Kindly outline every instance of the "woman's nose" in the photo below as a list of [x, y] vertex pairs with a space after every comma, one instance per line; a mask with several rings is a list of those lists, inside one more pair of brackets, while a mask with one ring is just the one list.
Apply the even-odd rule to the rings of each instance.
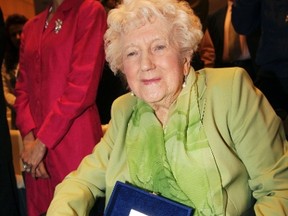
[[141, 58], [141, 70], [144, 71], [148, 71], [154, 68], [153, 58], [151, 54], [148, 52], [144, 52], [146, 53], [142, 53]]

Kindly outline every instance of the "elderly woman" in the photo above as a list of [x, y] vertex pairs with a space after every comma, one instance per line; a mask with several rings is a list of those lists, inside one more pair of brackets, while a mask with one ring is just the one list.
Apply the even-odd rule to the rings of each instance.
[[201, 26], [198, 19], [186, 3], [173, 0], [126, 0], [118, 8], [111, 11], [108, 18], [109, 27], [105, 35], [107, 61], [114, 72], [122, 71], [132, 92], [120, 97], [114, 103], [112, 109], [112, 118], [106, 133], [91, 155], [87, 156], [81, 163], [78, 169], [70, 174], [57, 188], [54, 198], [48, 210], [48, 215], [86, 215], [99, 197], [106, 197], [107, 203], [116, 181], [129, 182], [141, 188], [158, 193], [175, 201], [195, 208], [195, 215], [251, 215], [251, 211], [255, 211], [256, 215], [288, 215], [288, 170], [287, 143], [281, 122], [261, 92], [254, 87], [247, 73], [242, 68], [205, 69], [195, 72], [190, 65], [190, 60], [202, 37]]

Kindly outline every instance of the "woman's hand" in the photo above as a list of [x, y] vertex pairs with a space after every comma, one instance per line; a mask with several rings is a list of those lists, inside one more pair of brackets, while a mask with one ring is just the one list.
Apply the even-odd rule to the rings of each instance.
[[45, 167], [45, 165], [43, 161], [41, 161], [36, 169], [35, 177], [38, 178], [49, 178], [49, 175]]
[[24, 166], [24, 170], [27, 172], [31, 172], [31, 174], [33, 178], [38, 177], [45, 178], [49, 177], [43, 162], [41, 162], [43, 159], [46, 152], [46, 146], [39, 139], [35, 139], [35, 138], [32, 132], [30, 132], [24, 137], [23, 141], [23, 145], [24, 147], [21, 156]]
[[21, 153], [21, 158], [23, 163], [24, 171], [26, 172], [30, 172], [31, 170], [31, 165], [29, 163], [29, 159], [35, 143], [35, 138], [32, 132], [29, 132], [23, 139], [23, 149]]

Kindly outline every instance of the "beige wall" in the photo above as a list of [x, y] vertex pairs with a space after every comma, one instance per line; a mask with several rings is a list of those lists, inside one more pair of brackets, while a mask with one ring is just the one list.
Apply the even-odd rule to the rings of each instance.
[[35, 14], [34, 5], [33, 0], [0, 0], [0, 6], [1, 6], [4, 17], [4, 19], [6, 19], [8, 15], [15, 13], [23, 14], [24, 15], [28, 18], [32, 18]]

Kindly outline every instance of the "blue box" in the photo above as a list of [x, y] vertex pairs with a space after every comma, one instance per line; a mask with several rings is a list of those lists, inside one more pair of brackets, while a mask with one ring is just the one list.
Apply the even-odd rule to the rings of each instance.
[[157, 216], [191, 216], [194, 212], [193, 208], [184, 205], [173, 201], [169, 199], [162, 197], [128, 184], [117, 181], [114, 188], [104, 214], [106, 216], [134, 216], [139, 215]]

